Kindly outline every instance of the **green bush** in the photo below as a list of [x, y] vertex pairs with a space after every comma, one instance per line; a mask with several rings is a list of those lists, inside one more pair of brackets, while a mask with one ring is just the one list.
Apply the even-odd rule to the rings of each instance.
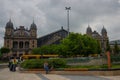
[[31, 60], [26, 60], [20, 64], [21, 67], [27, 69], [32, 69], [43, 68], [43, 65], [45, 61], [47, 61], [49, 65], [49, 66], [53, 66], [55, 68], [59, 68], [63, 67], [61, 68], [66, 67], [66, 61], [63, 59], [29, 59]]
[[44, 62], [39, 60], [39, 59], [33, 59], [29, 60], [25, 60], [25, 61], [21, 63], [21, 67], [29, 69], [35, 68], [39, 68], [43, 67], [43, 63], [41, 62]]
[[65, 59], [53, 59], [49, 60], [49, 65], [50, 63], [52, 67], [53, 66], [55, 68], [62, 68], [66, 67], [66, 63], [67, 64]]

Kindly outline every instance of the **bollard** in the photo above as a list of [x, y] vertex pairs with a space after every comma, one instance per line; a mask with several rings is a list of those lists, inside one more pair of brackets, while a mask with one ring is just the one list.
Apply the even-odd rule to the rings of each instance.
[[109, 70], [111, 68], [111, 64], [110, 53], [111, 52], [107, 51], [107, 56], [108, 68]]

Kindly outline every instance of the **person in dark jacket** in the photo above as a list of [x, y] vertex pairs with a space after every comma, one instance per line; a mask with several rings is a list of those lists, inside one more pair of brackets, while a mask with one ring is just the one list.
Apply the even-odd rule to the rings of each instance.
[[13, 65], [12, 64], [12, 60], [9, 60], [9, 62], [8, 66], [10, 71], [12, 71]]
[[49, 70], [48, 62], [45, 62], [44, 64], [44, 68], [46, 72], [46, 74], [48, 74]]

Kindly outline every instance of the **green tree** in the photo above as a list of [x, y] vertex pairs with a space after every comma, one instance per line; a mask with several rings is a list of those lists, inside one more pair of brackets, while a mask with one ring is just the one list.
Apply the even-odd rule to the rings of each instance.
[[32, 54], [42, 54], [40, 52], [40, 48], [36, 48], [32, 49]]
[[102, 51], [102, 48], [100, 46], [100, 41], [97, 40], [98, 48], [97, 46], [98, 52], [99, 55]]
[[99, 42], [95, 39], [89, 36], [85, 35], [83, 35], [82, 39], [83, 37], [82, 41], [83, 40], [84, 47], [83, 52], [85, 56], [88, 56], [90, 54], [96, 54], [100, 53], [100, 46]]
[[0, 50], [0, 59], [2, 57], [1, 48]]
[[34, 48], [32, 51], [32, 54], [42, 54], [40, 55], [47, 54], [57, 54], [59, 49], [58, 50], [59, 46], [57, 45], [45, 45], [38, 48]]
[[98, 54], [99, 52], [98, 53], [99, 49], [99, 44], [97, 40], [87, 35], [83, 35], [82, 37], [83, 45], [84, 43], [83, 48], [83, 55], [86, 56], [90, 55], [91, 54]]
[[40, 48], [40, 52], [43, 54], [54, 54], [55, 53], [54, 50], [55, 46], [53, 45], [44, 45], [46, 46], [41, 46]]
[[109, 40], [107, 40], [106, 49], [106, 51], [111, 51], [110, 45], [109, 44]]
[[55, 45], [50, 45], [51, 50], [51, 54], [56, 54], [60, 55], [62, 53], [60, 52], [64, 52], [62, 51], [64, 49], [61, 48], [64, 48], [65, 51], [65, 49], [64, 46], [60, 45], [62, 44], [57, 45], [53, 44]]
[[99, 48], [100, 44], [97, 43], [99, 42], [95, 39], [93, 39], [93, 38], [86, 35], [82, 35], [77, 33], [71, 33], [68, 37], [63, 40], [62, 41], [62, 46], [63, 44], [66, 48], [66, 55], [73, 56], [80, 55], [89, 56], [87, 55], [92, 54], [99, 53], [100, 49]]
[[65, 55], [66, 54], [68, 56], [74, 56], [79, 55], [81, 51], [83, 48], [82, 38], [80, 38], [81, 36], [80, 35], [82, 34], [75, 33], [71, 33], [68, 37], [63, 40], [62, 41], [62, 46], [64, 46], [66, 50], [67, 51], [63, 54]]
[[1, 58], [3, 55], [7, 55], [10, 51], [10, 49], [8, 48], [2, 47], [0, 50], [0, 54]]
[[119, 48], [117, 42], [115, 42], [114, 49], [114, 54], [119, 54], [120, 49]]
[[10, 51], [10, 49], [8, 48], [2, 47], [1, 49], [1, 53], [4, 54], [5, 53], [9, 53]]

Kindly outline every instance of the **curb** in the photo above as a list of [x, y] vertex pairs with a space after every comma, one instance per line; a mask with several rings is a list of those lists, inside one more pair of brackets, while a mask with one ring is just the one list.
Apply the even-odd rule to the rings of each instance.
[[[103, 69], [105, 68], [98, 69], [94, 69], [82, 68], [59, 68], [57, 69], [52, 69], [52, 71], [115, 71], [120, 70], [120, 68], [117, 68], [113, 69], [115, 68], [109, 69]], [[44, 69], [27, 69], [19, 68], [20, 71], [44, 71]]]
[[[120, 75], [120, 69], [86, 69], [88, 68], [84, 69], [75, 69], [77, 68], [73, 69], [66, 68], [64, 69], [62, 68], [58, 70], [57, 69], [53, 69], [53, 70], [49, 72], [49, 74], [53, 74], [66, 75], [85, 75], [98, 76], [116, 76]], [[33, 73], [37, 74], [42, 73], [40, 74], [45, 74], [45, 70], [43, 69], [19, 69], [19, 72], [24, 73]]]

